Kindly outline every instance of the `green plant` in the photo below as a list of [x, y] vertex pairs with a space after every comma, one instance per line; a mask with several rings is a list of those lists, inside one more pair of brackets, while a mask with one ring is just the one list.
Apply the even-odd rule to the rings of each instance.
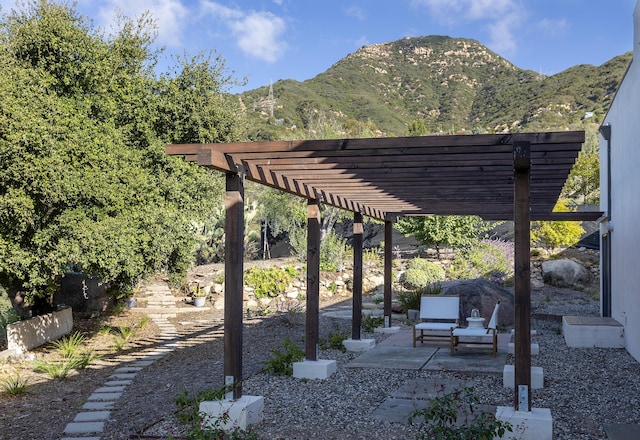
[[420, 296], [431, 295], [438, 295], [442, 292], [442, 287], [441, 283], [437, 282], [436, 283], [432, 283], [422, 288], [418, 289], [418, 292], [422, 295]]
[[403, 311], [405, 314], [411, 309], [416, 310], [420, 310], [420, 305], [422, 294], [420, 290], [415, 290], [413, 291], [402, 292], [398, 294], [398, 302], [402, 305]]
[[346, 240], [332, 230], [323, 237], [320, 248], [320, 271], [337, 272], [343, 270], [343, 263], [345, 259], [352, 255], [352, 250], [348, 246]]
[[363, 331], [369, 333], [373, 333], [375, 329], [383, 325], [384, 321], [384, 317], [380, 316], [376, 317], [369, 315], [363, 315], [362, 320], [362, 327]]
[[107, 325], [103, 325], [98, 331], [98, 334], [103, 335], [107, 335], [111, 334], [112, 330], [113, 330], [111, 326]]
[[113, 341], [113, 344], [112, 351], [117, 352], [123, 350], [126, 345], [127, 341], [124, 339], [120, 337], [115, 337]]
[[200, 283], [196, 282], [195, 282], [191, 284], [190, 288], [190, 292], [193, 297], [206, 297], [207, 295], [206, 291], [205, 290], [201, 288]]
[[382, 259], [377, 249], [371, 248], [367, 248], [369, 249], [364, 249], [363, 254], [363, 264], [367, 265], [376, 266], [380, 266], [382, 263]]
[[2, 388], [3, 392], [9, 395], [17, 395], [25, 393], [28, 389], [29, 385], [29, 379], [23, 377], [18, 374], [13, 375], [0, 381], [0, 387]]
[[407, 269], [400, 277], [400, 282], [406, 289], [418, 289], [426, 286], [432, 283], [441, 281], [445, 279], [445, 271], [437, 264], [422, 258], [414, 258], [408, 262]]
[[334, 323], [334, 330], [330, 331], [329, 332], [326, 339], [322, 338], [319, 339], [319, 344], [321, 348], [325, 350], [332, 349], [336, 349], [346, 353], [346, 348], [343, 343], [343, 341], [349, 338], [349, 331], [340, 331], [338, 325]]
[[292, 342], [290, 338], [286, 338], [284, 341], [284, 352], [277, 349], [272, 350], [273, 356], [266, 361], [265, 366], [265, 371], [269, 372], [275, 375], [284, 375], [291, 376], [293, 373], [293, 363], [301, 361], [304, 357], [305, 354], [303, 350]]
[[130, 340], [135, 334], [135, 329], [132, 327], [118, 327], [118, 335], [121, 339], [125, 341], [125, 342]]
[[0, 285], [0, 335], [6, 333], [6, 326], [11, 323], [18, 321], [19, 317], [13, 306], [5, 289]]
[[373, 300], [375, 304], [381, 304], [384, 300], [384, 295], [382, 294], [376, 294], [373, 296]]
[[150, 322], [150, 320], [149, 316], [145, 315], [146, 316], [143, 316], [139, 324], [138, 325], [139, 328], [142, 329]]
[[177, 409], [176, 416], [179, 422], [187, 426], [188, 435], [188, 439], [199, 440], [259, 440], [258, 434], [250, 430], [246, 431], [236, 427], [232, 429], [222, 429], [229, 422], [229, 415], [224, 412], [219, 419], [213, 420], [209, 419], [205, 414], [199, 412], [199, 407], [201, 402], [206, 401], [223, 400], [224, 395], [230, 390], [226, 387], [214, 390], [210, 389], [204, 390], [197, 392], [194, 396], [190, 396], [188, 391], [183, 387], [175, 399]]
[[84, 344], [86, 339], [84, 335], [79, 332], [75, 332], [69, 336], [53, 342], [51, 344], [54, 348], [61, 352], [62, 356], [66, 358], [70, 358], [74, 356], [77, 352]]
[[60, 361], [55, 362], [51, 362], [40, 360], [35, 361], [33, 364], [33, 371], [46, 374], [55, 379], [65, 379], [71, 371], [77, 368], [79, 364], [79, 360], [74, 357], [66, 358]]
[[490, 413], [477, 408], [478, 399], [473, 393], [472, 388], [465, 388], [437, 396], [430, 400], [426, 408], [414, 411], [409, 418], [409, 424], [414, 424], [414, 420], [419, 422], [420, 439], [465, 440], [469, 439], [480, 440], [492, 440], [496, 437], [502, 437], [507, 431], [512, 433], [512, 427], [510, 423], [498, 420]]
[[489, 280], [500, 285], [506, 285], [513, 279], [514, 269], [514, 246], [512, 242], [493, 240], [483, 240], [470, 247], [458, 252], [452, 264], [448, 269], [448, 274], [451, 279], [473, 279], [480, 278]]
[[295, 274], [295, 268], [289, 266], [284, 268], [280, 268], [273, 266], [266, 268], [259, 268], [254, 266], [245, 271], [244, 278], [246, 284], [254, 289], [254, 294], [256, 298], [275, 297], [284, 293], [289, 286]]

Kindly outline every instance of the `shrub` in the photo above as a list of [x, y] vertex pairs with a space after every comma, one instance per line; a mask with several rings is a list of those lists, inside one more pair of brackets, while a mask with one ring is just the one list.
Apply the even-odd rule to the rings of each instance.
[[193, 396], [190, 396], [188, 391], [183, 388], [175, 399], [177, 409], [176, 418], [187, 427], [188, 435], [189, 439], [211, 440], [234, 439], [256, 440], [259, 438], [258, 434], [250, 430], [246, 431], [236, 427], [230, 430], [224, 431], [223, 426], [228, 423], [230, 416], [226, 413], [222, 414], [220, 418], [216, 420], [209, 426], [202, 425], [207, 415], [199, 412], [200, 403], [204, 401], [209, 401], [222, 400], [225, 394], [229, 389], [225, 387], [215, 390], [204, 390], [197, 393]]
[[481, 411], [473, 406], [479, 401], [470, 388], [465, 388], [446, 394], [442, 394], [430, 400], [426, 408], [414, 411], [409, 418], [409, 424], [414, 424], [415, 419], [419, 420], [420, 439], [440, 439], [463, 440], [469, 439], [480, 440], [492, 440], [497, 437], [502, 437], [507, 431], [512, 433], [512, 427], [510, 423], [498, 420], [489, 412]]
[[284, 268], [279, 268], [274, 266], [267, 268], [259, 268], [254, 266], [245, 271], [245, 283], [254, 289], [254, 294], [257, 298], [276, 297], [281, 294], [285, 293], [296, 273], [295, 268], [289, 266]]
[[363, 331], [369, 333], [374, 333], [375, 329], [382, 326], [384, 322], [384, 317], [380, 316], [375, 317], [370, 315], [367, 315], [362, 317], [362, 327]]
[[337, 324], [333, 326], [335, 331], [329, 331], [326, 341], [324, 338], [320, 338], [319, 343], [320, 347], [325, 350], [332, 349], [336, 349], [345, 352], [346, 348], [343, 343], [343, 341], [349, 338], [349, 331], [340, 331]]
[[400, 276], [400, 281], [405, 288], [412, 289], [417, 289], [425, 287], [429, 284], [445, 280], [445, 271], [437, 264], [422, 258], [414, 258], [408, 262], [406, 271]]
[[407, 313], [411, 309], [415, 310], [419, 310], [422, 295], [419, 289], [414, 291], [402, 292], [398, 294], [398, 302], [402, 305], [403, 309], [403, 313]]
[[29, 384], [29, 379], [23, 377], [18, 374], [12, 376], [7, 378], [0, 381], [0, 387], [2, 388], [3, 392], [9, 395], [15, 395], [24, 394], [28, 390]]
[[[585, 231], [577, 221], [537, 221], [532, 223], [531, 234], [531, 242], [540, 244], [547, 249], [552, 249], [561, 246], [571, 246], [578, 242]], [[559, 212], [569, 212], [570, 210], [564, 202], [559, 202], [554, 206], [554, 211]]]
[[334, 232], [330, 230], [321, 241], [320, 252], [320, 269], [324, 271], [333, 272], [337, 272], [342, 270], [344, 265], [343, 263], [345, 259], [352, 256], [352, 250], [348, 247], [345, 239]]
[[303, 350], [292, 342], [289, 337], [284, 340], [284, 347], [285, 351], [283, 352], [277, 349], [272, 350], [273, 356], [265, 362], [265, 370], [275, 375], [284, 375], [291, 376], [293, 373], [293, 363], [303, 360], [305, 354]]
[[490, 280], [500, 285], [506, 284], [509, 280], [513, 278], [514, 270], [514, 254], [513, 243], [501, 240], [484, 240], [475, 245], [458, 253], [448, 271], [449, 277], [453, 279], [472, 279], [481, 278]]

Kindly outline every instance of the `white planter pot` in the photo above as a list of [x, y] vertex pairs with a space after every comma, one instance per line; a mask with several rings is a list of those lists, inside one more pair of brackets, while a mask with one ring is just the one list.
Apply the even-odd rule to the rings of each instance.
[[206, 298], [207, 297], [194, 297], [194, 305], [197, 307], [201, 307], [205, 306]]

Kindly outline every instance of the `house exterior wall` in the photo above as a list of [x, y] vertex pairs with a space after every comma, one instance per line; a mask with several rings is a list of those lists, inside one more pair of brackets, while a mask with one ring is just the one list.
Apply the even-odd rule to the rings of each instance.
[[[600, 138], [601, 188], [601, 210], [608, 216], [610, 223], [604, 221], [601, 227], [601, 234], [610, 229], [611, 259], [611, 316], [625, 326], [625, 342], [628, 352], [640, 362], [640, 221], [640, 143], [640, 0], [636, 6], [633, 16], [634, 28], [634, 47], [633, 60], [618, 90], [604, 123], [611, 125], [610, 150], [611, 189], [607, 188], [607, 153], [608, 143], [604, 138]], [[609, 190], [611, 197], [611, 212], [607, 212]]]

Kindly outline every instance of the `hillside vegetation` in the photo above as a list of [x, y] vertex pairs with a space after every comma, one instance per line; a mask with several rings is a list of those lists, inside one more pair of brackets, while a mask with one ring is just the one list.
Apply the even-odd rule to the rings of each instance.
[[345, 137], [355, 137], [359, 134], [353, 130], [365, 124], [379, 135], [390, 136], [436, 133], [488, 133], [580, 129], [585, 124], [599, 124], [608, 108], [631, 58], [631, 53], [619, 56], [600, 66], [579, 65], [552, 76], [546, 76], [519, 68], [474, 40], [434, 36], [427, 36], [365, 46], [337, 62], [326, 71], [307, 81], [282, 80], [272, 84], [273, 100], [269, 96], [269, 87], [261, 87], [239, 95], [251, 122], [247, 137], [252, 140], [265, 140], [308, 137], [311, 120], [318, 115], [325, 115], [343, 126]]

